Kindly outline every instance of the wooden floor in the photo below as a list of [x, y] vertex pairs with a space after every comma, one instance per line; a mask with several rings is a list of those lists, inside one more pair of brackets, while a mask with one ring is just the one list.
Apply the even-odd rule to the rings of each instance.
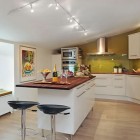
[[[106, 101], [96, 101], [93, 112], [91, 111], [81, 126], [76, 133], [73, 138], [73, 140], [140, 140], [140, 105], [131, 103], [112, 102]], [[19, 135], [17, 130], [19, 129], [20, 125], [20, 112], [16, 111], [16, 112], [10, 115], [10, 114], [5, 115], [0, 117], [0, 140], [20, 140], [20, 135]], [[40, 132], [41, 131], [37, 129], [37, 114], [36, 112], [28, 111], [27, 114], [27, 127], [31, 127]], [[26, 140], [42, 140], [42, 139], [39, 133], [38, 135], [28, 136], [27, 136]]]

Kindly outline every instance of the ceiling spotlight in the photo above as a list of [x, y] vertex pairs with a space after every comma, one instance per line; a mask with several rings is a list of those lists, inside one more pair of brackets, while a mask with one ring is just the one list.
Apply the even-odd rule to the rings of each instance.
[[70, 19], [70, 21], [69, 19], [70, 23], [74, 20]]
[[58, 10], [59, 8], [59, 4], [57, 2], [55, 9]]
[[84, 35], [87, 36], [87, 32], [85, 30]]
[[53, 4], [51, 2], [48, 6], [49, 8], [53, 6]]
[[79, 29], [79, 25], [78, 25], [74, 28]]
[[33, 13], [34, 11], [33, 6], [32, 8], [32, 4], [29, 6], [31, 7], [30, 12]]
[[55, 9], [58, 10], [59, 9], [56, 5]]
[[31, 9], [30, 12], [33, 13], [34, 11], [34, 9]]

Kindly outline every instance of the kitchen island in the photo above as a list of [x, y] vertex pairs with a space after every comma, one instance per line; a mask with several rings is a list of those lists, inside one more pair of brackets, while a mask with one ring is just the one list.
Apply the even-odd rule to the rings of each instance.
[[[70, 84], [64, 85], [54, 84], [50, 84], [44, 83], [42, 84], [38, 82], [34, 82], [26, 83], [20, 85], [16, 85], [17, 87], [21, 87], [38, 88], [38, 102], [41, 104], [52, 104], [65, 105], [70, 107], [72, 109], [70, 109], [64, 112], [68, 112], [71, 113], [67, 115], [59, 114], [56, 117], [56, 131], [59, 132], [74, 135], [77, 130], [90, 111], [93, 107], [94, 103], [94, 88], [95, 84], [94, 81], [95, 76], [91, 77], [93, 78], [85, 77], [74, 77], [68, 78], [68, 82], [70, 82]], [[38, 127], [42, 129], [50, 130], [50, 116], [48, 115], [43, 114], [42, 112], [38, 111]]]

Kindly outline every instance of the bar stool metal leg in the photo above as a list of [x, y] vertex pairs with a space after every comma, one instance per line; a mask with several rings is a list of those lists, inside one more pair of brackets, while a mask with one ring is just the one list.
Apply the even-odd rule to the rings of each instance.
[[55, 115], [51, 115], [51, 140], [56, 140], [55, 127]]
[[26, 125], [25, 127], [26, 119], [26, 112], [23, 108], [21, 111], [21, 134], [22, 140], [25, 140], [26, 130]]
[[45, 137], [44, 133], [44, 129], [41, 129], [41, 133], [42, 137]]
[[73, 140], [73, 135], [70, 135], [70, 140]]

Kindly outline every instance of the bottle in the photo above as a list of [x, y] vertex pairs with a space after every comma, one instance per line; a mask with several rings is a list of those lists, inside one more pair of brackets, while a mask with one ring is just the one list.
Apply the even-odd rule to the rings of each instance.
[[58, 74], [56, 69], [56, 65], [55, 63], [52, 75], [52, 82], [58, 82]]

